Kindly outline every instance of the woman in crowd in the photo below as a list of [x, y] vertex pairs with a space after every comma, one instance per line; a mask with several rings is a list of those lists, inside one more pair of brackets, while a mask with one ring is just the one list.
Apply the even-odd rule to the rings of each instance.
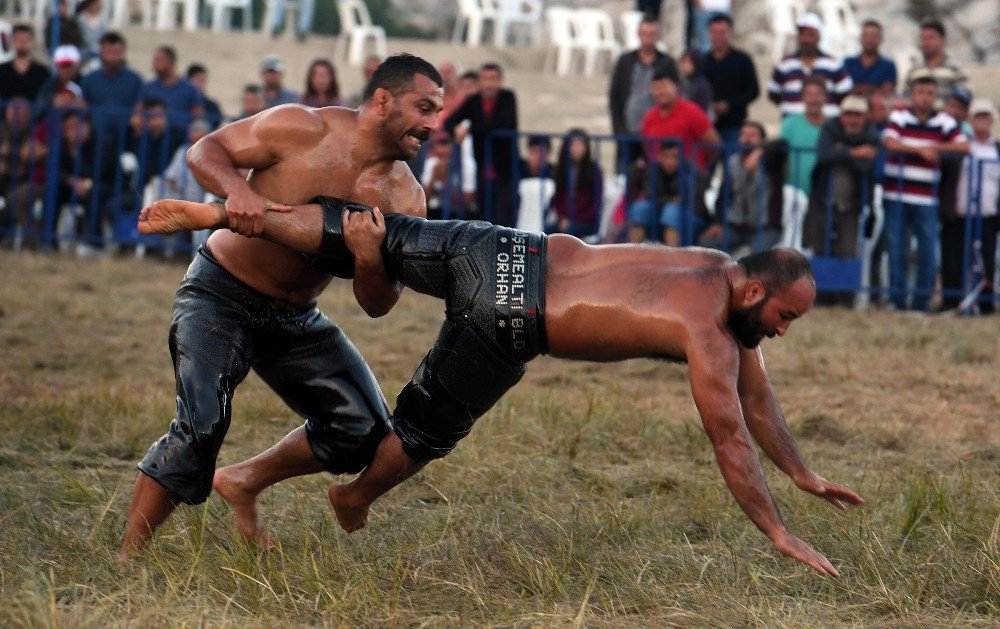
[[108, 23], [103, 11], [103, 0], [81, 0], [75, 10], [76, 18], [82, 34], [82, 46], [81, 50], [84, 67], [91, 60], [98, 58], [101, 38], [108, 30]]
[[563, 140], [555, 172], [556, 189], [550, 205], [550, 211], [546, 226], [545, 233], [566, 233], [580, 238], [599, 232], [601, 210], [603, 197], [603, 182], [601, 170], [592, 157], [589, 136], [582, 129], [571, 129]]
[[309, 67], [304, 93], [300, 99], [300, 103], [313, 107], [340, 106], [342, 102], [339, 92], [339, 86], [337, 81], [335, 68], [329, 60], [320, 58], [313, 61]]
[[711, 116], [710, 106], [712, 98], [712, 86], [703, 73], [704, 55], [699, 49], [691, 47], [687, 49], [679, 60], [679, 68], [681, 77], [680, 86], [683, 97], [694, 103]]

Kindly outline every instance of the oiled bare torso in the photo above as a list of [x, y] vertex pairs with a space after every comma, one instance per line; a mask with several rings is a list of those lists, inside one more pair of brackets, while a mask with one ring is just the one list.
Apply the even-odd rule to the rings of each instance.
[[683, 360], [690, 335], [703, 328], [724, 329], [729, 305], [730, 288], [724, 270], [735, 263], [729, 256], [714, 251], [631, 245], [592, 247], [572, 237], [556, 235], [548, 240], [546, 287], [546, 330], [550, 354], [556, 357], [600, 361], [613, 361], [636, 357], [668, 357]]
[[[302, 149], [265, 168], [254, 169], [249, 181], [251, 188], [260, 195], [275, 202], [292, 205], [303, 204], [317, 196], [332, 196], [349, 199], [380, 208], [385, 212], [413, 213], [421, 206], [422, 198], [419, 186], [404, 163], [396, 162], [389, 168], [384, 162], [373, 167], [367, 166], [361, 157], [370, 147], [358, 146], [355, 111], [331, 107], [316, 110], [326, 128], [320, 141], [315, 142], [315, 132], [301, 142]], [[209, 246], [215, 256], [226, 269], [246, 284], [271, 297], [302, 303], [312, 300], [330, 283], [332, 277], [306, 269], [300, 254], [285, 247], [259, 238], [248, 238], [228, 230], [219, 230], [209, 239]], [[290, 125], [287, 134], [297, 133]], [[294, 137], [282, 141], [294, 142]]]

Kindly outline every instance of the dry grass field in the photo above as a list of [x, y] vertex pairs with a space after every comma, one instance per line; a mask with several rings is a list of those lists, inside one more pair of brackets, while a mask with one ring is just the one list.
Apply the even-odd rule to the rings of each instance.
[[[137, 460], [173, 416], [173, 382], [166, 342], [171, 300], [184, 266], [131, 259], [93, 260], [0, 253], [0, 626], [529, 626], [994, 627], [1000, 624], [1000, 341], [998, 319], [943, 319], [819, 309], [794, 325], [788, 337], [764, 342], [772, 379], [804, 455], [817, 472], [857, 489], [868, 504], [845, 514], [799, 491], [770, 464], [765, 469], [789, 528], [830, 557], [843, 577], [827, 580], [778, 555], [735, 505], [721, 479], [689, 394], [684, 367], [649, 360], [607, 365], [537, 360], [522, 383], [480, 423], [453, 455], [430, 466], [376, 505], [368, 528], [349, 536], [338, 528], [325, 500], [326, 475], [288, 481], [267, 493], [263, 501], [278, 548], [262, 555], [241, 544], [225, 504], [214, 496], [202, 507], [180, 509], [130, 576], [118, 575], [113, 562]], [[325, 294], [320, 305], [356, 340], [390, 398], [408, 378], [436, 332], [443, 304], [409, 293], [388, 318], [368, 320], [342, 283]], [[253, 374], [235, 395], [233, 423], [220, 462], [231, 463], [268, 447], [300, 422]]]

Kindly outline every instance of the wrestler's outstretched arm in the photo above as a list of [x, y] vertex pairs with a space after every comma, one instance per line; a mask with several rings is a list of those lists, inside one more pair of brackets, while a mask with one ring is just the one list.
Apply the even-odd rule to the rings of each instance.
[[848, 505], [859, 505], [865, 503], [862, 498], [846, 487], [829, 481], [810, 470], [801, 457], [767, 376], [761, 348], [752, 349], [740, 348], [740, 361], [738, 389], [742, 409], [746, 424], [755, 441], [778, 468], [791, 477], [797, 487], [824, 499], [840, 509], [846, 509]]
[[740, 360], [738, 351], [731, 339], [723, 330], [706, 329], [695, 333], [686, 352], [689, 364], [692, 392], [706, 431], [712, 443], [717, 461], [727, 486], [741, 508], [760, 530], [766, 534], [778, 551], [811, 567], [822, 574], [840, 576], [827, 558], [787, 530], [781, 519], [773, 499], [767, 487], [755, 447], [743, 418], [737, 387]]

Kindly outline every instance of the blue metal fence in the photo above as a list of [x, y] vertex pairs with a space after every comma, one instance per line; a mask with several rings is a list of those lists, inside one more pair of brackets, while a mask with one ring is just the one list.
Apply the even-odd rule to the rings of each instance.
[[[133, 111], [100, 108], [40, 111], [32, 108], [24, 121], [23, 103], [3, 108], [6, 114], [0, 130], [0, 189], [4, 204], [0, 213], [0, 239], [50, 249], [63, 243], [102, 246], [109, 244], [183, 247], [187, 245], [138, 234], [135, 229], [137, 214], [143, 205], [173, 193], [162, 175], [184, 145], [187, 129], [175, 120], [153, 121]], [[820, 290], [834, 291], [870, 290], [872, 294], [898, 298], [887, 286], [868, 288], [869, 268], [879, 269], [881, 258], [871, 253], [884, 248], [885, 232], [870, 234], [871, 225], [884, 225], [891, 201], [880, 202], [879, 188], [902, 187], [902, 180], [881, 179], [874, 171], [864, 177], [857, 190], [856, 240], [846, 256], [833, 250], [839, 217], [831, 178], [820, 202], [767, 178], [770, 163], [764, 157], [758, 165], [752, 228], [729, 221], [733, 202], [731, 156], [739, 154], [740, 147], [698, 144], [682, 149], [678, 173], [680, 210], [678, 228], [681, 245], [699, 244], [704, 216], [722, 232], [714, 246], [731, 252], [738, 243], [754, 251], [774, 244], [775, 229], [780, 229], [780, 243], [789, 246], [811, 245]], [[469, 207], [460, 193], [462, 180], [458, 145], [454, 148], [440, 208], [442, 218], [476, 218], [490, 220], [506, 215], [514, 226], [539, 230], [546, 224], [545, 216], [555, 189], [576, 190], [553, 181], [562, 134], [503, 131], [486, 140], [486, 164], [479, 164], [479, 207]], [[593, 194], [597, 206], [591, 234], [583, 234], [590, 242], [613, 240], [611, 213], [626, 214], [625, 194], [636, 185], [633, 172], [606, 156], [644, 154], [647, 162], [645, 196], [654, 199], [659, 192], [654, 148], [661, 142], [680, 143], [676, 138], [643, 138], [638, 136], [594, 135], [588, 137], [597, 171]], [[962, 286], [942, 289], [945, 298], [960, 298], [979, 288], [979, 293], [962, 306], [967, 310], [994, 299], [985, 269], [993, 266], [983, 256], [984, 230], [993, 225], [983, 218], [994, 213], [978, 204], [985, 178], [994, 176], [995, 161], [971, 160], [966, 181], [968, 203], [962, 253]], [[552, 148], [540, 185], [527, 187], [523, 145], [529, 136], [544, 136]], [[501, 137], [510, 143], [508, 179], [483, 174], [499, 172], [492, 162], [492, 143]], [[703, 170], [697, 167], [698, 154], [718, 167], [707, 197], [713, 201], [703, 210]], [[822, 213], [822, 237], [817, 244], [802, 233], [809, 212]], [[786, 169], [794, 174], [801, 166], [803, 149], [790, 149], [785, 155]], [[577, 222], [575, 199], [571, 196], [566, 204], [571, 222]], [[511, 207], [500, 213], [495, 205], [497, 198], [508, 199]], [[534, 224], [524, 224], [528, 208]], [[904, 289], [907, 296], [922, 297], [911, 289]], [[497, 194], [500, 186], [509, 186], [505, 195]], [[88, 135], [73, 126], [89, 126]], [[191, 177], [183, 168], [181, 177]]]

